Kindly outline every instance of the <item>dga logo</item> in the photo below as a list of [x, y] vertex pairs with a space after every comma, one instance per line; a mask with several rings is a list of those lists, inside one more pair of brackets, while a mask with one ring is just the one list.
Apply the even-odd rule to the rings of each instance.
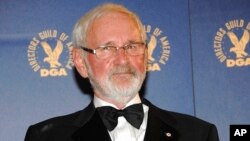
[[157, 27], [156, 28], [152, 28], [151, 25], [145, 25], [144, 27], [146, 32], [148, 36], [148, 71], [159, 71], [161, 70], [161, 66], [167, 64], [165, 63], [169, 60], [170, 54], [170, 45], [168, 39], [166, 38], [168, 37], [163, 35], [163, 31]]
[[69, 41], [69, 36], [65, 33], [64, 32], [60, 33], [56, 30], [45, 30], [41, 32], [39, 32], [37, 36], [33, 37], [29, 44], [27, 52], [28, 61], [30, 65], [34, 72], [39, 72], [39, 73], [41, 77], [58, 76], [68, 76], [67, 69], [72, 69], [73, 64], [72, 61], [71, 53], [72, 47], [72, 42]]
[[250, 59], [249, 55], [250, 51], [249, 43], [250, 37], [250, 22], [247, 22], [242, 19], [235, 19], [237, 20], [232, 20], [226, 23], [225, 23], [224, 27], [219, 28], [214, 39], [214, 51], [216, 56], [220, 62], [225, 64], [226, 66], [230, 68], [235, 67], [242, 67], [249, 66], [250, 64]]

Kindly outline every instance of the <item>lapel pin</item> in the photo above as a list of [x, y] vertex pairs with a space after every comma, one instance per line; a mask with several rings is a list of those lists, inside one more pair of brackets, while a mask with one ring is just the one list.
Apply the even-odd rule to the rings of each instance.
[[168, 132], [166, 133], [165, 133], [167, 137], [172, 137], [172, 134]]

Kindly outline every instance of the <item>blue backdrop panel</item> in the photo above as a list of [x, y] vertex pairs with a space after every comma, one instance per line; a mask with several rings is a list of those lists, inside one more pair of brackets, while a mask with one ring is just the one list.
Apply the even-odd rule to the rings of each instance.
[[[195, 98], [196, 116], [215, 122], [219, 130], [221, 140], [225, 141], [229, 141], [229, 124], [250, 124], [250, 119], [249, 104], [250, 100], [249, 89], [250, 77], [249, 79], [250, 64], [249, 60], [250, 56], [246, 54], [239, 57], [239, 53], [233, 51], [233, 47], [245, 48], [246, 53], [250, 54], [250, 47], [248, 34], [250, 33], [249, 27], [250, 19], [249, 11], [250, 2], [247, 0], [239, 0], [221, 1], [213, 0], [205, 1], [191, 0], [190, 3], [191, 26], [193, 63], [194, 89]], [[238, 41], [233, 41], [231, 33], [234, 34], [238, 40]], [[237, 45], [238, 42], [242, 42], [242, 45]], [[243, 34], [245, 30], [247, 31], [246, 35]], [[239, 41], [244, 39], [246, 41]]]

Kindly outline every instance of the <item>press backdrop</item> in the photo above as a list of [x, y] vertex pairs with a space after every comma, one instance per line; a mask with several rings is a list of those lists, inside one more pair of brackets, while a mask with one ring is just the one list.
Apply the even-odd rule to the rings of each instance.
[[[249, 104], [250, 100], [249, 89], [250, 77], [250, 45], [249, 41], [250, 27], [250, 0], [160, 0], [156, 1], [150, 0], [110, 0], [114, 2], [122, 4], [139, 15], [145, 26], [152, 51], [152, 57], [148, 63], [148, 77], [142, 92], [144, 96], [157, 106], [164, 109], [193, 115], [213, 123], [217, 126], [221, 141], [229, 141], [229, 124], [250, 124]], [[71, 31], [76, 21], [91, 8], [108, 1], [92, 0], [76, 0], [72, 1], [66, 0], [0, 0], [0, 7], [0, 124], [0, 141], [23, 141], [28, 126], [52, 117], [71, 113], [82, 109], [89, 103], [91, 98], [89, 89], [90, 87], [86, 80], [80, 79], [71, 62], [70, 52], [72, 48], [71, 39]], [[48, 52], [55, 52], [59, 52], [58, 64], [48, 61]]]

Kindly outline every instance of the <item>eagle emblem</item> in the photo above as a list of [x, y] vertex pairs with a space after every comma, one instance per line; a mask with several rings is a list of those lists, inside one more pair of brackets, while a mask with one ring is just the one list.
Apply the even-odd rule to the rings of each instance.
[[231, 42], [234, 46], [230, 48], [230, 52], [234, 52], [235, 53], [237, 58], [242, 58], [248, 55], [247, 51], [246, 53], [245, 50], [250, 38], [249, 32], [246, 30], [244, 30], [243, 34], [240, 40], [238, 38], [233, 32], [229, 31], [227, 34]]
[[148, 57], [149, 61], [153, 61], [152, 62], [156, 59], [153, 58], [153, 53], [155, 49], [157, 44], [157, 40], [155, 36], [152, 35], [148, 44]]
[[46, 41], [42, 41], [41, 44], [41, 45], [44, 50], [44, 51], [47, 55], [47, 57], [45, 57], [43, 61], [46, 62], [48, 62], [50, 64], [50, 68], [56, 68], [62, 65], [61, 64], [59, 61], [59, 58], [63, 50], [63, 45], [61, 41], [59, 40], [57, 40], [57, 43], [55, 48], [54, 49], [53, 51], [51, 47]]

